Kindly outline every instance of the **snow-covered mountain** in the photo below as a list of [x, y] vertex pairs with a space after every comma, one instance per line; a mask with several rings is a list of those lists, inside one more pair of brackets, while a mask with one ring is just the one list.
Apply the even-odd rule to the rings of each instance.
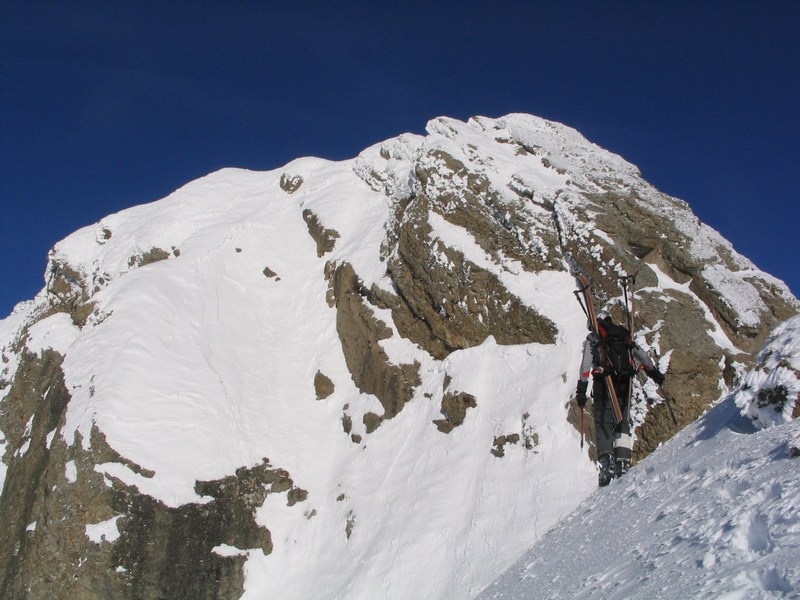
[[[468, 598], [476, 594], [596, 490], [595, 470], [569, 412], [587, 320], [574, 298], [567, 253], [593, 275], [598, 302], [620, 313], [619, 275], [636, 273], [637, 340], [658, 359], [682, 426], [691, 422], [736, 384], [773, 327], [800, 311], [800, 305], [783, 283], [760, 271], [680, 202], [650, 187], [631, 164], [587, 141], [573, 129], [527, 115], [435, 121], [426, 136], [400, 135], [341, 163], [305, 157], [271, 173], [225, 169], [187, 185], [165, 199], [114, 214], [58, 243], [51, 253], [43, 291], [0, 323], [3, 459], [0, 531], [1, 592], [7, 597], [198, 598]], [[677, 431], [651, 382], [636, 392], [637, 458], [642, 458]]]

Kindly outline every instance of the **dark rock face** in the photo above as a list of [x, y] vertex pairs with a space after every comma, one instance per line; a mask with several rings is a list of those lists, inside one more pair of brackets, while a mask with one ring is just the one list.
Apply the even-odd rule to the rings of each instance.
[[445, 418], [433, 421], [441, 433], [448, 433], [464, 422], [468, 408], [475, 408], [477, 404], [476, 398], [470, 394], [462, 392], [457, 393], [447, 392], [443, 396], [441, 411]]
[[[33, 565], [50, 563], [53, 557], [36, 543], [43, 534], [36, 530], [50, 532], [38, 526], [43, 514], [44, 496], [50, 496], [52, 475], [49, 471], [49, 454], [46, 440], [48, 433], [57, 427], [69, 400], [64, 384], [60, 368], [62, 357], [51, 351], [39, 358], [26, 353], [17, 372], [16, 382], [6, 398], [2, 415], [2, 428], [7, 440], [9, 453], [14, 452], [15, 460], [11, 461], [4, 457], [9, 466], [0, 502], [0, 561], [2, 577], [0, 588], [3, 598], [25, 598], [25, 588], [44, 583], [29, 580]], [[41, 573], [42, 579], [53, 574]]]
[[337, 329], [341, 341], [346, 363], [356, 385], [361, 392], [376, 395], [384, 410], [384, 415], [369, 415], [369, 422], [364, 421], [369, 431], [373, 431], [383, 419], [390, 419], [397, 415], [411, 398], [419, 381], [419, 363], [393, 365], [379, 344], [380, 340], [390, 337], [392, 333], [388, 326], [377, 319], [370, 308], [369, 300], [370, 292], [363, 287], [351, 265], [346, 263], [337, 267], [332, 276], [332, 288], [337, 314]]
[[553, 227], [549, 210], [531, 210], [529, 199], [523, 195], [517, 203], [500, 202], [499, 190], [493, 189], [489, 181], [474, 165], [470, 165], [441, 150], [432, 150], [424, 165], [418, 166], [415, 173], [419, 180], [419, 195], [429, 200], [431, 209], [455, 225], [463, 227], [473, 234], [477, 243], [491, 256], [498, 257], [504, 256], [520, 262], [526, 271], [563, 270], [556, 232]]
[[150, 248], [152, 249], [130, 258], [129, 261], [129, 266], [136, 267], [145, 266], [159, 261], [168, 259], [170, 255], [168, 252], [160, 248]]
[[395, 296], [374, 289], [374, 294], [388, 307], [392, 309], [394, 320], [401, 334], [421, 346], [433, 356], [441, 359], [454, 350], [472, 347], [481, 343], [490, 335], [494, 335], [499, 344], [537, 343], [554, 343], [556, 328], [554, 324], [508, 292], [495, 275], [465, 259], [461, 253], [431, 238], [427, 217], [430, 207], [423, 198], [416, 198], [406, 209], [399, 227], [395, 257], [389, 261], [388, 270], [397, 291]]
[[245, 555], [222, 556], [214, 552], [214, 548], [224, 544], [238, 549], [259, 550], [265, 554], [273, 552], [270, 532], [254, 522], [254, 512], [264, 501], [268, 493], [292, 492], [292, 482], [285, 471], [273, 468], [266, 462], [251, 469], [238, 469], [235, 475], [217, 481], [196, 483], [197, 493], [213, 498], [207, 504], [192, 504], [171, 508], [116, 482], [111, 499], [111, 507], [115, 513], [123, 515], [120, 524], [121, 536], [113, 546], [111, 565], [125, 582], [125, 598], [237, 598], [243, 591], [242, 567]]
[[[116, 479], [98, 473], [93, 466], [108, 462], [120, 462], [146, 477], [153, 475], [114, 453], [99, 430], [93, 429], [90, 450], [83, 449], [80, 437], [70, 446], [54, 432], [62, 426], [70, 397], [61, 373], [62, 356], [49, 349], [41, 357], [26, 353], [4, 403], [0, 423], [8, 439], [9, 466], [0, 502], [0, 596], [10, 599], [35, 598], [129, 599], [158, 598], [238, 598], [243, 591], [243, 554], [216, 553], [213, 549], [222, 545], [269, 554], [273, 550], [269, 530], [255, 522], [255, 512], [269, 494], [286, 493], [288, 505], [305, 500], [306, 492], [294, 485], [287, 471], [273, 467], [266, 461], [254, 467], [237, 469], [236, 474], [217, 481], [197, 482], [196, 492], [210, 501], [171, 508]], [[95, 542], [88, 538], [87, 525], [114, 521], [118, 539]]]
[[304, 181], [302, 176], [296, 175], [290, 175], [285, 173], [281, 176], [279, 184], [282, 190], [289, 194], [296, 192], [302, 185]]

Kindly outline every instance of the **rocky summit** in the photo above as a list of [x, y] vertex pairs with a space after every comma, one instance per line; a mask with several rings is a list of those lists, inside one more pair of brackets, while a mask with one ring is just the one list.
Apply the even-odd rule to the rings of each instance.
[[[0, 596], [7, 598], [133, 599], [150, 598], [469, 598], [480, 591], [596, 489], [591, 446], [581, 447], [573, 398], [586, 324], [571, 271], [578, 264], [593, 281], [596, 302], [622, 321], [633, 302], [635, 337], [668, 376], [664, 391], [642, 381], [634, 392], [635, 460], [641, 460], [737, 386], [774, 328], [800, 311], [800, 304], [781, 281], [759, 270], [680, 201], [651, 187], [635, 167], [563, 125], [515, 113], [504, 118], [432, 119], [424, 136], [405, 134], [369, 148], [352, 160], [337, 162], [305, 157], [269, 173], [226, 169], [190, 183], [162, 200], [113, 214], [57, 243], [50, 253], [43, 290], [0, 322], [0, 450]], [[633, 288], [622, 289], [623, 276], [636, 276]], [[664, 393], [672, 400], [676, 423], [667, 411]]]

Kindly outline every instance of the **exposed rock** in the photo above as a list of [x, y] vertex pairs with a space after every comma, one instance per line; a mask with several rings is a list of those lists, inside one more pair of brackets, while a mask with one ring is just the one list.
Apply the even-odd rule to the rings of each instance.
[[456, 427], [460, 425], [464, 422], [468, 408], [473, 408], [477, 406], [477, 401], [475, 397], [470, 394], [462, 392], [454, 393], [448, 392], [443, 395], [441, 408], [441, 412], [446, 418], [432, 421], [442, 433], [449, 433]]
[[113, 544], [110, 567], [125, 583], [125, 594], [121, 598], [219, 598], [238, 597], [243, 591], [243, 555], [223, 556], [214, 552], [214, 548], [223, 544], [239, 549], [257, 549], [266, 554], [272, 553], [271, 533], [254, 522], [254, 512], [264, 501], [268, 493], [280, 493], [268, 488], [285, 478], [280, 470], [274, 472], [266, 462], [252, 469], [239, 469], [234, 475], [218, 481], [197, 483], [197, 493], [214, 498], [206, 504], [190, 504], [172, 509], [115, 481], [111, 504], [114, 511], [122, 515], [119, 540]]
[[309, 233], [317, 245], [317, 253], [318, 257], [322, 257], [333, 249], [339, 236], [337, 232], [333, 230], [324, 228], [315, 214], [309, 209], [305, 209], [302, 214], [308, 228]]
[[[91, 295], [85, 275], [64, 262], [51, 259], [48, 271], [46, 288], [50, 302], [46, 309], [42, 311], [38, 318], [43, 319], [56, 312], [64, 312], [69, 313], [77, 327], [84, 327], [95, 306], [90, 299]], [[101, 280], [103, 276], [98, 276]]]
[[505, 444], [518, 444], [520, 440], [520, 435], [515, 433], [514, 434], [502, 435], [495, 437], [492, 450], [489, 452], [500, 459], [505, 455]]
[[145, 252], [134, 256], [130, 257], [129, 262], [129, 266], [134, 267], [140, 267], [164, 260], [169, 259], [170, 253], [160, 248], [153, 247]]
[[352, 511], [348, 513], [345, 530], [345, 535], [348, 540], [351, 536], [355, 525], [355, 517]]
[[279, 184], [282, 190], [290, 194], [296, 192], [302, 185], [304, 181], [302, 176], [298, 175], [290, 175], [285, 173], [281, 176]]
[[[636, 274], [636, 308], [637, 330], [648, 330], [647, 342], [657, 341], [663, 352], [672, 349], [665, 389], [674, 401], [673, 408], [679, 422], [676, 427], [662, 398], [652, 406], [637, 432], [633, 458], [638, 461], [705, 411], [721, 395], [720, 380], [726, 378], [728, 387], [734, 383], [731, 365], [733, 360], [746, 361], [760, 346], [773, 327], [798, 309], [767, 282], [760, 280], [753, 284], [766, 308], [759, 318], [758, 328], [745, 325], [727, 300], [709, 278], [714, 258], [703, 258], [692, 249], [694, 240], [673, 222], [674, 212], [687, 211], [684, 202], [664, 197], [665, 206], [658, 210], [635, 190], [615, 188], [602, 194], [588, 194], [579, 200], [564, 200], [555, 213], [564, 248], [590, 274], [598, 307], [605, 307], [622, 323], [625, 317], [618, 302], [622, 297], [618, 273]], [[741, 355], [727, 356], [709, 335], [710, 323], [698, 301], [703, 302], [729, 338], [742, 351]], [[680, 284], [689, 284], [689, 289], [695, 296], [675, 290], [652, 292], [648, 290], [659, 284], [653, 266]], [[715, 245], [714, 254], [732, 269], [738, 270], [729, 249], [721, 239], [706, 242]], [[722, 374], [720, 364], [728, 365]], [[587, 420], [586, 431], [593, 430]], [[570, 216], [564, 218], [566, 205]]]
[[367, 434], [374, 432], [380, 425], [383, 420], [381, 416], [371, 412], [366, 412], [362, 419]]
[[[618, 272], [637, 273], [637, 288], [645, 288], [657, 285], [657, 277], [649, 265], [655, 265], [678, 283], [690, 282], [690, 288], [709, 308], [726, 333], [744, 352], [753, 353], [759, 349], [774, 326], [796, 313], [798, 308], [791, 303], [768, 281], [756, 278], [743, 278], [759, 295], [764, 307], [758, 326], [745, 324], [712, 278], [716, 271], [709, 267], [721, 259], [724, 266], [734, 272], [744, 270], [732, 259], [730, 248], [721, 241], [708, 240], [714, 246], [713, 258], [704, 258], [693, 250], [693, 239], [688, 233], [677, 227], [670, 212], [654, 210], [652, 205], [634, 190], [627, 190], [625, 194], [609, 191], [601, 195], [593, 194], [587, 195], [588, 204], [570, 207], [583, 219], [594, 224], [603, 235], [584, 232], [579, 236], [565, 227], [565, 248], [591, 273], [600, 304], [620, 294], [615, 276]], [[685, 210], [683, 202], [671, 200], [676, 207]]]
[[530, 414], [526, 412], [522, 417], [521, 421], [522, 425], [522, 435], [523, 447], [527, 450], [535, 453], [537, 452], [536, 448], [539, 444], [539, 435], [533, 422], [531, 423]]
[[693, 298], [675, 290], [664, 292], [641, 292], [637, 319], [639, 331], [651, 331], [645, 338], [651, 342], [658, 336], [660, 348], [673, 348], [666, 374], [665, 390], [675, 401], [673, 409], [678, 420], [677, 426], [663, 403], [654, 407], [647, 415], [638, 432], [633, 454], [636, 461], [642, 458], [679, 430], [702, 414], [720, 394], [720, 365], [724, 354], [709, 335], [709, 324], [702, 309]]
[[318, 371], [315, 376], [314, 380], [314, 384], [317, 400], [323, 400], [333, 394], [335, 387], [331, 379], [326, 376], [322, 372]]
[[497, 191], [492, 188], [488, 180], [479, 171], [441, 150], [433, 150], [424, 162], [419, 162], [416, 172], [421, 187], [417, 195], [427, 199], [431, 208], [450, 222], [468, 230], [482, 248], [499, 262], [505, 258], [516, 260], [528, 271], [535, 272], [546, 269], [562, 270], [557, 236], [551, 225], [550, 217], [547, 211], [530, 210], [520, 201], [515, 203], [501, 202]]
[[397, 296], [376, 288], [371, 291], [383, 304], [391, 309], [396, 326], [402, 335], [412, 340], [436, 358], [443, 358], [452, 351], [479, 345], [491, 334], [499, 344], [554, 343], [556, 328], [554, 324], [508, 292], [496, 276], [465, 259], [461, 253], [432, 238], [427, 218], [429, 207], [424, 199], [418, 198], [407, 206], [399, 231], [396, 254], [388, 263], [388, 271], [396, 287]]
[[342, 423], [343, 429], [346, 434], [350, 434], [352, 431], [352, 418], [346, 413], [342, 413]]
[[[375, 395], [383, 407], [385, 413], [377, 419], [390, 419], [397, 415], [412, 397], [415, 389], [419, 384], [419, 363], [396, 365], [392, 364], [379, 342], [391, 336], [392, 332], [388, 326], [376, 318], [366, 299], [369, 294], [357, 277], [351, 265], [345, 263], [337, 267], [332, 277], [332, 287], [337, 312], [336, 324], [346, 362], [355, 384], [361, 392]], [[376, 418], [364, 416], [368, 433], [378, 426]]]
[[[9, 466], [0, 502], [0, 594], [5, 598], [89, 598], [94, 599], [187, 598], [210, 599], [239, 597], [243, 591], [243, 554], [221, 556], [212, 549], [223, 544], [243, 550], [255, 548], [267, 554], [273, 549], [269, 531], [254, 522], [255, 511], [269, 494], [286, 493], [289, 506], [306, 499], [307, 492], [295, 486], [285, 470], [272, 468], [266, 460], [256, 467], [238, 469], [235, 474], [218, 481], [198, 482], [195, 490], [210, 501], [171, 508], [112, 477], [105, 476], [94, 469], [94, 465], [115, 461], [146, 477], [153, 475], [115, 453], [95, 427], [87, 451], [79, 436], [70, 447], [56, 432], [63, 424], [69, 397], [61, 371], [62, 356], [50, 349], [40, 356], [25, 354], [0, 415], [0, 424], [7, 437], [7, 455], [4, 460]], [[119, 534], [92, 541], [88, 529], [97, 523]]]

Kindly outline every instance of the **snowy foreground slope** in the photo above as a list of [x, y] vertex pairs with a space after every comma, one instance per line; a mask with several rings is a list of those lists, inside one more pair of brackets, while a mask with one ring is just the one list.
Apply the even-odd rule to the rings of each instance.
[[[113, 214], [59, 242], [50, 254], [44, 290], [0, 323], [0, 452], [0, 597], [42, 597], [89, 593], [99, 598], [173, 598], [462, 600], [478, 593], [596, 490], [596, 470], [568, 414], [587, 322], [576, 302], [566, 256], [576, 257], [597, 281], [597, 301], [619, 312], [618, 274], [637, 272], [637, 341], [659, 360], [683, 426], [732, 387], [771, 327], [799, 311], [800, 305], [782, 282], [760, 271], [712, 229], [699, 222], [686, 203], [657, 192], [629, 163], [589, 142], [574, 130], [527, 115], [496, 119], [433, 119], [425, 136], [400, 135], [341, 163], [305, 157], [269, 173], [226, 169], [190, 183], [163, 200]], [[636, 388], [637, 456], [643, 456], [676, 431], [652, 382]], [[650, 498], [650, 487], [666, 490], [695, 471], [681, 463], [652, 471], [645, 460], [625, 483], [601, 494], [628, 504], [626, 494]]]
[[[784, 373], [788, 367], [800, 372], [800, 317], [781, 326], [761, 355], [775, 359], [768, 373], [754, 368], [741, 388], [640, 463], [625, 478], [591, 496], [492, 585], [477, 596], [477, 600], [502, 600], [602, 598], [608, 600], [634, 598], [708, 598], [732, 600], [771, 598], [796, 598], [800, 596], [800, 420], [788, 418], [798, 401], [798, 377]], [[758, 393], [774, 388], [779, 380], [793, 384], [788, 410], [776, 412], [774, 405], [758, 404]], [[771, 426], [758, 430], [742, 409], [759, 424], [767, 423]]]

